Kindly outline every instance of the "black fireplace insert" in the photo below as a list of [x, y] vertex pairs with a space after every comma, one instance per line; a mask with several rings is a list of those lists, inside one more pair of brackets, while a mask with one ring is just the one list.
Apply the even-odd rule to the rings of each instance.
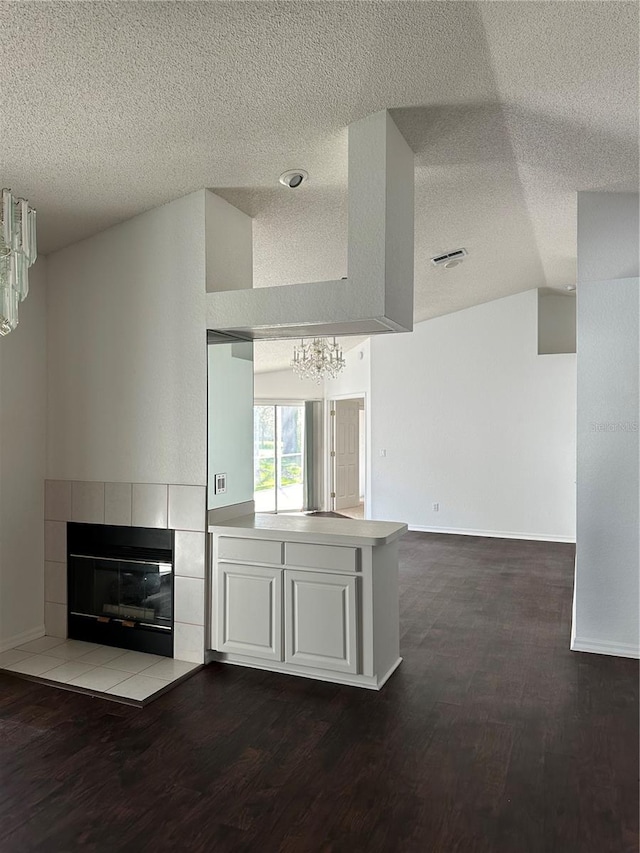
[[173, 530], [70, 523], [67, 527], [68, 573], [68, 637], [171, 657], [173, 653], [173, 598], [174, 578], [173, 555]]

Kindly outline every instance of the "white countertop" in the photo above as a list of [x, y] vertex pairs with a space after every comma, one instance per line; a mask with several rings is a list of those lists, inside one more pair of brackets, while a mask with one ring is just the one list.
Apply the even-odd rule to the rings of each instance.
[[312, 541], [321, 543], [357, 546], [361, 545], [376, 546], [388, 544], [402, 536], [409, 529], [404, 523], [299, 515], [280, 515], [263, 513], [247, 515], [210, 525], [208, 529], [210, 533], [235, 535], [252, 538], [277, 539], [285, 538], [289, 541], [302, 542]]

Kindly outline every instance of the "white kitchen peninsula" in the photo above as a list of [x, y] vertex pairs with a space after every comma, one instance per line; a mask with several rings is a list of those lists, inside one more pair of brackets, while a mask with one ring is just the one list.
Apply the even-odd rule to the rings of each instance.
[[224, 521], [209, 527], [211, 539], [211, 659], [252, 667], [379, 690], [401, 662], [399, 649], [398, 568], [398, 541], [408, 528], [400, 523], [311, 516], [255, 514]]

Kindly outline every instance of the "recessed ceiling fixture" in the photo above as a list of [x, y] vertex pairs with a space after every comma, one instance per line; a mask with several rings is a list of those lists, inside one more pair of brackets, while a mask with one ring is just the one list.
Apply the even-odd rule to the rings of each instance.
[[467, 254], [467, 249], [461, 248], [432, 257], [431, 260], [432, 265], [438, 267], [444, 267], [445, 269], [449, 269], [459, 265]]
[[280, 176], [279, 181], [282, 185], [292, 189], [295, 189], [301, 186], [303, 182], [308, 179], [308, 174], [305, 170], [299, 169], [293, 169], [285, 172]]
[[336, 339], [331, 343], [326, 338], [315, 338], [306, 341], [302, 339], [300, 345], [295, 345], [291, 365], [294, 372], [300, 379], [311, 379], [319, 384], [325, 377], [334, 378], [345, 368], [345, 362], [341, 346], [337, 344]]
[[6, 335], [18, 326], [18, 303], [24, 300], [28, 293], [28, 269], [35, 261], [37, 256], [36, 237], [36, 214], [25, 199], [20, 198], [14, 199], [10, 190], [5, 188], [2, 192], [2, 202], [0, 224], [0, 335]]

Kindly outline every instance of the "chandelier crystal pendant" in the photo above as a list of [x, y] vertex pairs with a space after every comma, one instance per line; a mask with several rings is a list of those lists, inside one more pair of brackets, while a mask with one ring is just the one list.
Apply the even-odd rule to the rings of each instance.
[[18, 326], [18, 304], [28, 296], [28, 270], [37, 259], [36, 232], [36, 212], [25, 199], [14, 199], [9, 189], [3, 189], [0, 213], [0, 335], [6, 335]]
[[334, 337], [332, 343], [323, 338], [315, 338], [306, 341], [302, 339], [299, 345], [295, 345], [291, 365], [295, 374], [302, 379], [311, 379], [319, 385], [324, 378], [335, 378], [345, 368], [345, 361], [341, 347]]

